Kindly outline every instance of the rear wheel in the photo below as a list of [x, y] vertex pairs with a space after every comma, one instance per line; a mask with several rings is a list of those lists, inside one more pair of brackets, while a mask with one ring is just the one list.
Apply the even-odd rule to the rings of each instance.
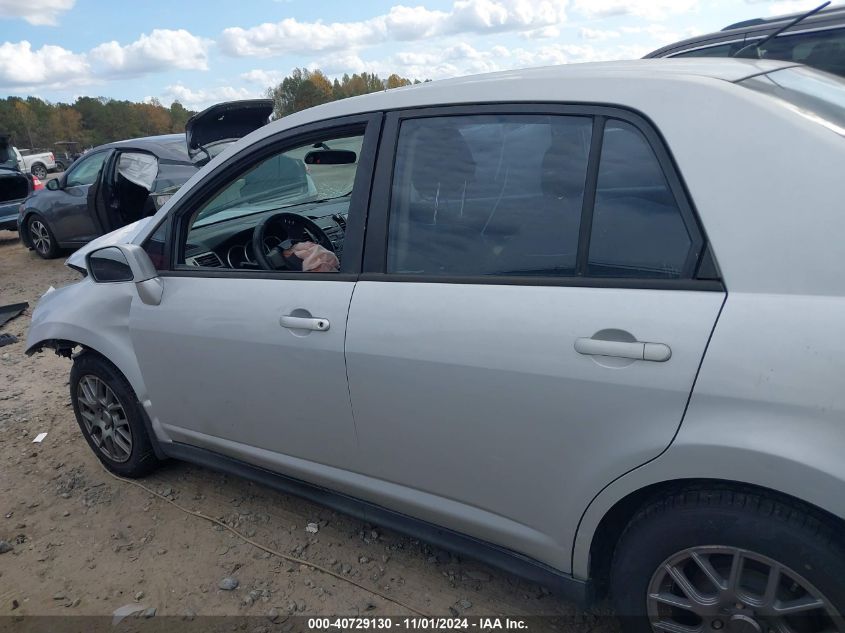
[[70, 377], [70, 390], [73, 409], [84, 437], [100, 461], [111, 471], [119, 475], [129, 477], [141, 477], [156, 469], [158, 462], [145, 426], [141, 406], [126, 378], [109, 361], [94, 353], [86, 352], [75, 358]]
[[626, 631], [669, 631], [676, 633], [723, 631], [730, 633], [829, 633], [845, 630], [842, 615], [845, 611], [845, 550], [831, 520], [808, 507], [753, 492], [714, 489], [687, 491], [648, 505], [632, 520], [619, 542], [614, 557], [611, 586], [614, 605]]
[[31, 168], [31, 174], [41, 180], [46, 179], [48, 172], [45, 165], [38, 163], [34, 163]]
[[44, 219], [40, 215], [33, 214], [27, 219], [26, 226], [29, 240], [37, 254], [44, 259], [51, 259], [56, 257], [59, 252], [59, 248], [53, 233]]

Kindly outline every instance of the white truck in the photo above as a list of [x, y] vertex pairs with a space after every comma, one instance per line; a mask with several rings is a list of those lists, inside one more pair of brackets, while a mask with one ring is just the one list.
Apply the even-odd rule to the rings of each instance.
[[40, 180], [45, 180], [49, 171], [54, 171], [57, 167], [53, 152], [30, 153], [32, 152], [26, 149], [20, 150], [14, 147], [12, 149], [18, 160], [19, 169], [24, 173], [30, 173]]

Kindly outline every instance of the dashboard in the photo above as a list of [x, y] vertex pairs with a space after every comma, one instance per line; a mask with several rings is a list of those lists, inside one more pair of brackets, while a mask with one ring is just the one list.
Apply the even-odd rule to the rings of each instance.
[[[340, 258], [343, 248], [349, 202], [346, 198], [262, 212], [192, 228], [189, 233], [185, 251], [185, 263], [190, 266], [218, 268], [262, 270], [254, 254], [252, 241], [255, 226], [266, 217], [282, 212], [296, 213], [311, 220], [326, 233], [332, 244], [336, 255]], [[267, 252], [280, 243], [285, 237], [270, 234], [265, 237], [264, 244]]]

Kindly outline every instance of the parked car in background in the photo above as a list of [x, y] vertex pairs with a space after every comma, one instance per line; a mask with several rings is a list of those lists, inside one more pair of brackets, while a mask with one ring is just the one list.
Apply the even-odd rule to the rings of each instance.
[[54, 153], [57, 171], [64, 171], [76, 160], [83, 155], [79, 143], [74, 141], [59, 141], [54, 144], [56, 150]]
[[18, 150], [22, 164], [22, 171], [29, 173], [41, 180], [45, 180], [50, 171], [55, 171], [57, 166], [53, 152], [33, 152], [30, 150], [22, 149]]
[[20, 171], [17, 153], [13, 151], [13, 147], [9, 143], [9, 136], [0, 135], [0, 230], [11, 230], [16, 231], [18, 228], [17, 221], [21, 204], [28, 195], [34, 190], [43, 189], [43, 185], [36, 177], [28, 176]]
[[[695, 37], [665, 46], [648, 54], [646, 58], [670, 57], [674, 58], [695, 57], [731, 57], [740, 54], [744, 56], [781, 60], [805, 64], [841, 76], [845, 76], [845, 5], [825, 8], [800, 20], [791, 26], [788, 25], [807, 13], [799, 13], [767, 18], [755, 18], [730, 25], [718, 32]], [[753, 46], [787, 26], [781, 34], [767, 41], [758, 49]]]
[[62, 248], [76, 248], [99, 236], [152, 214], [215, 153], [237, 138], [266, 123], [272, 110], [272, 102], [268, 100], [249, 100], [216, 105], [193, 117], [187, 124], [186, 133], [149, 137], [116, 142], [94, 148], [75, 161], [62, 176], [47, 182], [45, 191], [31, 197], [21, 206], [18, 221], [22, 242], [43, 258], [56, 257]]
[[801, 65], [763, 60], [710, 59], [566, 65], [435, 82], [337, 101], [283, 117], [243, 139], [212, 161], [156, 215], [92, 242], [66, 262], [85, 276], [78, 282], [44, 295], [33, 313], [26, 353], [48, 348], [73, 359], [69, 392], [81, 432], [103, 465], [122, 476], [142, 477], [168, 456], [244, 475], [551, 584], [562, 595], [588, 600], [609, 593], [627, 631], [802, 633], [841, 631], [845, 602], [845, 335], [845, 277], [841, 273], [845, 186], [845, 80]]

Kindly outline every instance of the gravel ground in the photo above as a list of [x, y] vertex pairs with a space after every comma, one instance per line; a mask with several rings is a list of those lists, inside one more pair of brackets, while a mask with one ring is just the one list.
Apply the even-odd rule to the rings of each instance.
[[[70, 361], [48, 352], [25, 357], [24, 341], [34, 303], [49, 285], [60, 286], [76, 279], [78, 274], [63, 266], [63, 259], [44, 262], [19, 244], [16, 233], [0, 232], [0, 305], [29, 300], [31, 308], [2, 328], [22, 339], [0, 350], [0, 537], [14, 548], [0, 555], [0, 615], [110, 615], [121, 606], [135, 604], [156, 609], [156, 618], [163, 615], [279, 615], [278, 624], [288, 615], [405, 615], [409, 611], [339, 579], [263, 552], [216, 525], [186, 514], [161, 499], [106, 475], [80, 434], [73, 415], [67, 389]], [[263, 545], [326, 567], [429, 615], [468, 615], [547, 616], [531, 630], [582, 631], [616, 631], [613, 619], [580, 610], [536, 585], [288, 495], [246, 481], [185, 464], [171, 462], [142, 483], [186, 507], [219, 519]], [[235, 590], [221, 590], [221, 581], [229, 576], [239, 582]], [[41, 444], [33, 444], [33, 438], [42, 431], [48, 434]], [[318, 524], [316, 534], [305, 530], [309, 523]]]

